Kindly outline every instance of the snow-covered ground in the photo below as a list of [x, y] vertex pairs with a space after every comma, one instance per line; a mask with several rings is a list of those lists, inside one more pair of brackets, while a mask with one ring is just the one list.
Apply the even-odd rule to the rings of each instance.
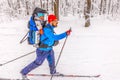
[[[66, 74], [73, 74], [88, 75], [92, 75], [99, 74], [102, 76], [99, 78], [92, 78], [94, 79], [86, 78], [53, 78], [53, 80], [120, 80], [120, 22], [116, 21], [110, 21], [106, 19], [101, 17], [93, 18], [91, 20], [91, 26], [89, 27], [83, 27], [84, 25], [84, 19], [78, 19], [78, 17], [74, 16], [70, 16], [66, 17], [62, 17], [60, 21], [59, 22], [58, 28], [55, 29], [56, 33], [58, 33], [58, 34], [67, 30], [71, 27], [72, 28], [72, 32], [71, 36], [69, 36], [66, 44], [64, 49], [59, 63], [57, 67], [57, 71]], [[4, 63], [8, 61], [23, 55], [35, 50], [35, 48], [30, 45], [28, 45], [26, 40], [23, 44], [19, 43], [22, 38], [26, 33], [28, 31], [27, 26], [27, 20], [16, 20], [18, 21], [13, 21], [9, 23], [1, 23], [0, 26], [0, 64]], [[10, 63], [2, 66], [0, 66], [0, 78], [21, 78], [20, 71], [23, 68], [34, 60], [36, 56], [35, 53], [34, 53], [27, 56]], [[41, 66], [30, 72], [31, 73], [48, 73], [49, 75], [49, 68], [46, 60]], [[65, 40], [61, 40], [59, 45], [55, 47], [54, 47], [56, 59], [57, 59], [64, 41]], [[28, 77], [32, 80], [48, 80], [51, 78], [47, 77]]]

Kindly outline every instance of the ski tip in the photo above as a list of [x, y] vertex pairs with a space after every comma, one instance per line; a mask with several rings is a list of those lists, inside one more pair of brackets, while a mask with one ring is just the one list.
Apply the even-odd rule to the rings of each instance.
[[102, 75], [98, 75], [95, 77], [100, 77]]

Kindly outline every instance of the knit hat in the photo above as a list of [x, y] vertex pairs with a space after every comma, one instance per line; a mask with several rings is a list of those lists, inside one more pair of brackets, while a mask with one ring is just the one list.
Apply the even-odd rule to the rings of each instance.
[[48, 15], [48, 22], [50, 23], [52, 21], [56, 20], [57, 18], [55, 15], [51, 14], [52, 15]]
[[39, 17], [44, 16], [44, 13], [37, 13], [38, 18]]

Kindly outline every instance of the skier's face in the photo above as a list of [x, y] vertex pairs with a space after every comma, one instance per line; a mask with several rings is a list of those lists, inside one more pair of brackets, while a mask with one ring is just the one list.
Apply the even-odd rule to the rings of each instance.
[[52, 25], [55, 27], [57, 27], [58, 22], [57, 18], [56, 20], [52, 21]]
[[38, 18], [41, 20], [44, 21], [44, 16], [42, 16]]

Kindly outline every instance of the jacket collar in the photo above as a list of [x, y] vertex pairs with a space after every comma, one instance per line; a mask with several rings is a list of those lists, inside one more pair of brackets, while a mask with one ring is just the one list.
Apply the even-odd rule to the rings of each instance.
[[53, 33], [55, 33], [54, 30], [54, 26], [52, 26], [52, 25], [48, 23], [46, 26], [47, 27], [52, 30]]
[[52, 25], [48, 23], [47, 26], [51, 28], [52, 29], [54, 29], [54, 25], [53, 27]]

